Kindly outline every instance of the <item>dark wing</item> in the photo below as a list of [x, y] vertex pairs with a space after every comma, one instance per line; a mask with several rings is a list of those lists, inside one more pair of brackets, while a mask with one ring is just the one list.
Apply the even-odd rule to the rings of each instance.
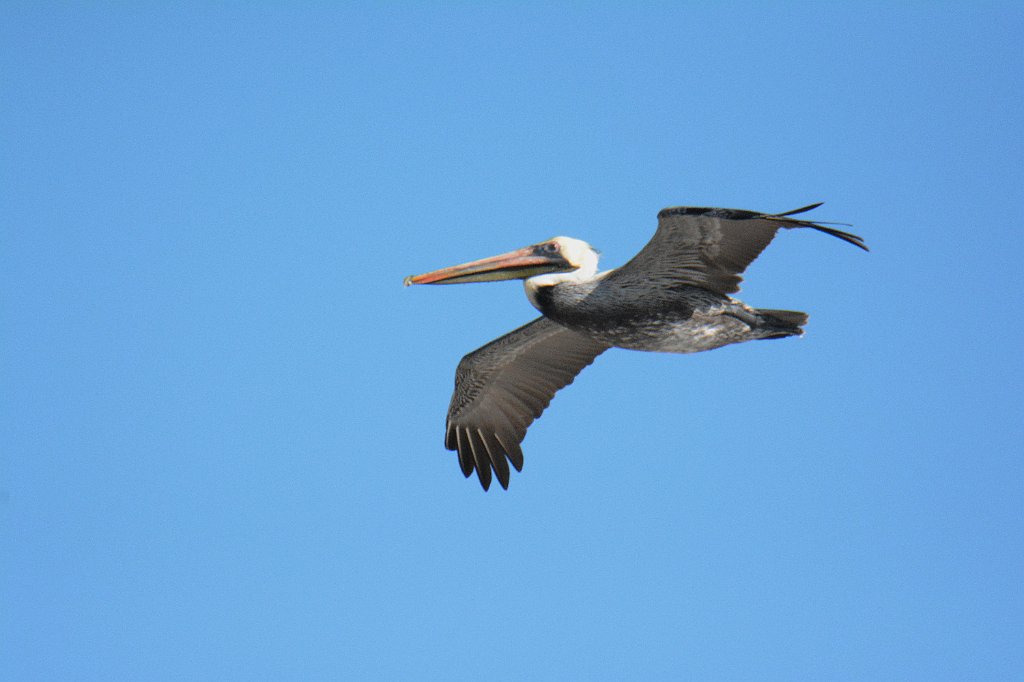
[[610, 346], [579, 334], [542, 317], [493, 341], [465, 356], [456, 369], [455, 387], [448, 413], [445, 441], [446, 448], [457, 451], [462, 472], [468, 478], [475, 469], [484, 490], [490, 487], [492, 467], [503, 488], [507, 489], [510, 475], [508, 460], [520, 472], [524, 463], [520, 445], [530, 424], [540, 416], [558, 390], [572, 382], [577, 374]]
[[825, 225], [789, 217], [819, 207], [819, 203], [780, 214], [767, 214], [731, 209], [688, 207], [673, 207], [664, 209], [658, 213], [658, 228], [652, 239], [631, 261], [608, 275], [608, 280], [623, 284], [631, 282], [674, 281], [704, 288], [723, 294], [739, 291], [740, 275], [771, 241], [780, 228], [811, 228], [836, 237], [863, 249], [868, 250], [861, 237]]

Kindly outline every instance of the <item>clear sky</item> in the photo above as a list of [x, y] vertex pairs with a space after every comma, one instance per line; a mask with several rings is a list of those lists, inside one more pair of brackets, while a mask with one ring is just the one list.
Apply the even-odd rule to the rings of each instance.
[[[1024, 445], [1022, 319], [1024, 12], [1018, 3], [794, 3], [525, 4], [459, 3], [203, 3], [171, 8], [131, 3], [2, 3], [0, 21], [0, 678], [13, 680], [220, 679], [1024, 679]], [[562, 233], [594, 243], [609, 268], [625, 263], [652, 235], [658, 209], [683, 203], [778, 212], [819, 201], [814, 218], [852, 223], [873, 249], [870, 255], [812, 231], [784, 232], [748, 271], [741, 299], [755, 306], [809, 311], [806, 338], [740, 345], [692, 356], [609, 351], [558, 397], [525, 439], [526, 466], [507, 492], [465, 480], [441, 439], [456, 364], [462, 355], [535, 316], [518, 283], [402, 288], [403, 276], [498, 253]]]

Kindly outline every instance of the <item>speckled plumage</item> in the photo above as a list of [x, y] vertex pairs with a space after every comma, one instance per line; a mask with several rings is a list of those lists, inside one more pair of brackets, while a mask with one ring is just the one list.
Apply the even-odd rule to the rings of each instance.
[[[798, 325], [759, 311], [733, 298], [691, 285], [677, 284], [661, 287], [653, 281], [639, 297], [629, 288], [620, 287], [613, 278], [606, 278], [584, 283], [562, 283], [537, 289], [536, 297], [539, 309], [546, 317], [568, 328], [612, 346], [626, 349], [657, 352], [690, 353], [711, 350], [726, 345], [745, 341], [803, 334]], [[805, 322], [807, 316], [793, 312], [798, 316]]]

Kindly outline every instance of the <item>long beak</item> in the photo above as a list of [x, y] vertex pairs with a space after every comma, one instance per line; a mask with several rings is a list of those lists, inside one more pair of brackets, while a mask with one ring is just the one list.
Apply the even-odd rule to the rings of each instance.
[[524, 279], [538, 275], [553, 272], [566, 271], [574, 269], [560, 254], [542, 251], [540, 247], [535, 245], [507, 253], [418, 275], [406, 277], [404, 281], [405, 286], [416, 284], [448, 284], [495, 281], [515, 279]]

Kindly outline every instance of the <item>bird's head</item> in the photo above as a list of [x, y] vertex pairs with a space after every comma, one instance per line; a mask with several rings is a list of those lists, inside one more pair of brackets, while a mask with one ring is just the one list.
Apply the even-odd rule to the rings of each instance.
[[507, 253], [406, 278], [404, 282], [406, 286], [414, 284], [450, 284], [518, 279], [527, 280], [527, 287], [534, 286], [549, 286], [564, 281], [581, 281], [593, 277], [597, 270], [598, 252], [584, 241], [560, 236]]

